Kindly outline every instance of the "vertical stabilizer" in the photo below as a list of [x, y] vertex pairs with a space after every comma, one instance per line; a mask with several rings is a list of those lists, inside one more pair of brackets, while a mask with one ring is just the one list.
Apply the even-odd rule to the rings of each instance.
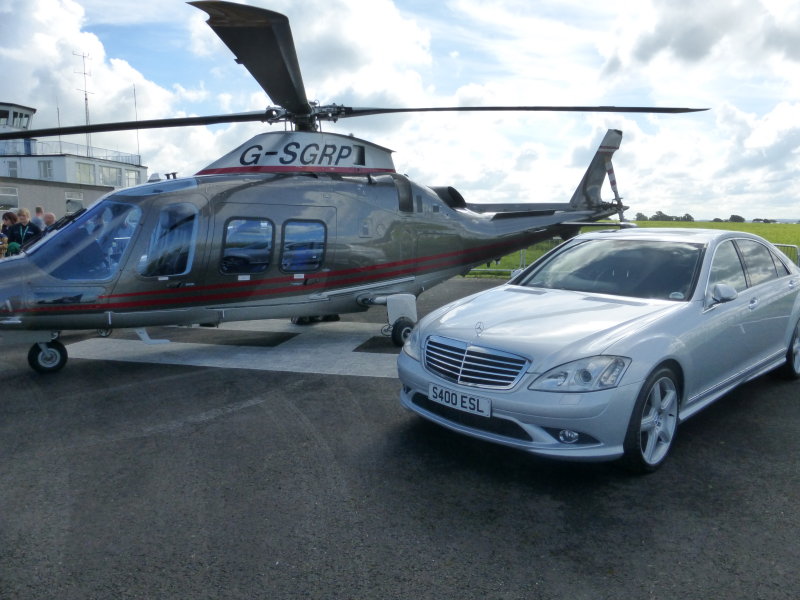
[[621, 199], [618, 193], [611, 158], [620, 145], [622, 137], [622, 131], [614, 129], [609, 129], [603, 139], [598, 149], [585, 173], [570, 202], [570, 206], [577, 210], [597, 207], [603, 203], [601, 197], [601, 189], [607, 174], [617, 203], [620, 203]]

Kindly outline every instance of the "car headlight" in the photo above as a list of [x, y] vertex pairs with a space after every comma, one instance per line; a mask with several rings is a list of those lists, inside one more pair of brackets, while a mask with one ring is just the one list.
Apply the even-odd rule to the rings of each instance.
[[420, 361], [420, 348], [419, 339], [420, 341], [419, 327], [415, 326], [403, 345], [403, 351], [411, 358], [417, 361]]
[[632, 359], [616, 356], [596, 356], [571, 362], [557, 367], [546, 372], [529, 385], [529, 389], [540, 391], [563, 392], [587, 392], [617, 387]]

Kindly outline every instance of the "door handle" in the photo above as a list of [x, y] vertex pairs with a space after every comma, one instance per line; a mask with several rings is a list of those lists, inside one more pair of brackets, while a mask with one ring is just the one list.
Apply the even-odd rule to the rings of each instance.
[[758, 298], [752, 298], [749, 303], [748, 307], [751, 311], [752, 310], [756, 308], [759, 302]]

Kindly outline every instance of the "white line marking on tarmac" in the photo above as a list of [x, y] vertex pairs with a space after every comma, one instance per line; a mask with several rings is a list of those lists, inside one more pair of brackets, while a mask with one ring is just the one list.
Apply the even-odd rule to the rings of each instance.
[[[175, 342], [159, 345], [148, 345], [138, 340], [107, 338], [94, 338], [70, 344], [67, 349], [71, 358], [152, 363], [306, 373], [391, 378], [397, 378], [396, 355], [353, 351], [359, 346], [379, 333], [380, 324], [345, 322], [319, 323], [308, 326], [297, 326], [282, 320], [266, 320], [223, 324], [220, 328], [230, 330], [298, 333], [295, 337], [274, 347], [257, 347]], [[158, 337], [170, 337], [160, 331]]]

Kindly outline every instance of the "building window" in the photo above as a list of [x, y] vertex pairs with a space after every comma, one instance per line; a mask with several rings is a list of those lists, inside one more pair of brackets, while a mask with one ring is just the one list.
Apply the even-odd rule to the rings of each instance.
[[14, 178], [18, 178], [18, 161], [14, 160], [8, 160], [8, 176]]
[[78, 184], [95, 184], [94, 167], [91, 163], [86, 163], [78, 162], [76, 165], [76, 179]]
[[53, 180], [53, 160], [39, 160], [38, 163], [39, 174], [39, 178], [45, 180]]
[[0, 208], [5, 209], [19, 207], [18, 191], [17, 187], [0, 187]]
[[122, 174], [120, 168], [102, 166], [100, 169], [100, 184], [114, 187], [122, 187]]
[[281, 269], [286, 272], [311, 272], [319, 269], [322, 265], [326, 243], [326, 229], [324, 223], [316, 221], [304, 221], [295, 220], [287, 221], [284, 227], [284, 232], [281, 262]]
[[273, 226], [271, 222], [265, 219], [252, 219], [238, 218], [229, 221], [226, 228], [220, 270], [224, 273], [234, 274], [239, 273], [257, 273], [264, 272], [270, 264], [273, 244]]
[[125, 172], [125, 187], [129, 187], [141, 184], [140, 172], [136, 170], [126, 169]]
[[69, 215], [83, 208], [83, 203], [84, 197], [83, 192], [65, 191], [65, 214]]
[[13, 127], [20, 129], [27, 129], [29, 124], [30, 116], [24, 113], [13, 111]]

